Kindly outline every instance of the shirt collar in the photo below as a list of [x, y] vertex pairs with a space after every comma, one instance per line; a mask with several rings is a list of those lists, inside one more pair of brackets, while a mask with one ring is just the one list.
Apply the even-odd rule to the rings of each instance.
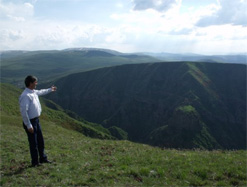
[[25, 89], [25, 90], [30, 93], [34, 93], [34, 90], [32, 90], [28, 88]]

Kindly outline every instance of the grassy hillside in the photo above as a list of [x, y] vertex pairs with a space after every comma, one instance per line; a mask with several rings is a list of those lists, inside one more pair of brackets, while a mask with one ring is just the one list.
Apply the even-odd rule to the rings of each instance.
[[108, 51], [102, 51], [91, 49], [87, 50], [82, 50], [84, 51], [76, 50], [48, 51], [13, 51], [5, 52], [1, 54], [1, 78], [2, 82], [6, 82], [21, 86], [23, 85], [23, 80], [27, 75], [31, 74], [35, 75], [39, 78], [40, 82], [44, 82], [53, 80], [59, 77], [72, 73], [84, 71], [95, 69], [102, 67], [113, 66], [123, 64], [127, 64], [145, 62], [149, 62], [160, 61], [152, 57], [144, 55], [135, 55], [137, 56], [127, 55], [113, 54]]
[[[46, 145], [46, 151], [53, 164], [45, 164], [37, 168], [31, 168], [27, 137], [21, 124], [21, 119], [18, 112], [18, 106], [16, 106], [16, 101], [7, 99], [17, 95], [19, 90], [12, 87], [8, 87], [1, 85], [1, 118], [0, 135], [1, 139], [0, 143], [1, 147], [1, 180], [0, 185], [4, 187], [7, 186], [167, 186], [247, 186], [246, 167], [247, 163], [246, 158], [246, 151], [222, 151], [218, 150], [214, 151], [184, 150], [166, 149], [162, 149], [140, 144], [132, 143], [128, 141], [104, 140], [89, 138], [78, 132], [65, 127], [66, 125], [61, 126], [60, 122], [53, 120], [59, 116], [51, 112], [49, 117], [42, 118], [41, 122]], [[47, 111], [44, 111], [43, 116], [47, 115]]]
[[[51, 120], [55, 123], [56, 123], [65, 128], [83, 133], [84, 135], [96, 138], [105, 139], [116, 139], [111, 135], [110, 131], [104, 128], [100, 125], [88, 122], [84, 120], [79, 121], [74, 118], [71, 117], [61, 107], [51, 101], [48, 100], [41, 97], [42, 111], [41, 120]], [[20, 116], [18, 100], [20, 94], [21, 94], [22, 90], [11, 85], [3, 83], [0, 84], [1, 92], [1, 114], [6, 116], [11, 115]], [[19, 121], [21, 125], [21, 117]]]
[[149, 144], [162, 147], [177, 148], [234, 149], [246, 149], [246, 65], [234, 64], [208, 63], [176, 62], [167, 62], [163, 63], [151, 63], [124, 65], [99, 69], [91, 71], [69, 75], [58, 80], [54, 83], [59, 87], [59, 92], [48, 96], [48, 98], [66, 108], [75, 112], [86, 120], [101, 124], [105, 127], [115, 126], [119, 127], [127, 132], [130, 140]]

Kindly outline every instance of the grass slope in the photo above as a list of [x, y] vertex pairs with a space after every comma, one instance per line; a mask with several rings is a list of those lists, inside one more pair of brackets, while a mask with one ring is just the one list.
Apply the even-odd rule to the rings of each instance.
[[[132, 143], [128, 141], [100, 140], [87, 137], [78, 132], [62, 126], [58, 122], [53, 120], [55, 116], [51, 113], [50, 117], [41, 120], [46, 146], [46, 151], [50, 159], [54, 161], [52, 164], [45, 164], [37, 168], [31, 168], [27, 137], [21, 124], [21, 118], [17, 111], [18, 106], [15, 107], [11, 102], [5, 102], [8, 97], [3, 95], [4, 91], [1, 88], [1, 124], [0, 128], [1, 146], [1, 186], [162, 186], [166, 185], [193, 186], [213, 186], [217, 185], [222, 186], [231, 186], [235, 185], [242, 186], [247, 186], [246, 167], [246, 151], [208, 151], [164, 149], [157, 148], [141, 144]], [[15, 88], [9, 87], [8, 94], [11, 99], [11, 94], [15, 96]]]
[[20, 87], [22, 86], [23, 78], [29, 74], [34, 74], [39, 78], [40, 82], [51, 81], [57, 78], [73, 73], [95, 69], [102, 67], [115, 66], [115, 65], [137, 63], [146, 62], [150, 62], [159, 61], [159, 60], [149, 56], [141, 55], [133, 57], [129, 55], [114, 55], [107, 52], [99, 51], [93, 49], [88, 51], [47, 51], [32, 51], [20, 52], [16, 51], [3, 53], [0, 66], [2, 71], [1, 74], [2, 82], [6, 82], [14, 84]]
[[[42, 107], [42, 112], [41, 119], [44, 120], [50, 121], [51, 120], [55, 123], [56, 123], [63, 127], [71, 130], [75, 130], [82, 133], [87, 136], [94, 137], [92, 138], [109, 139], [116, 139], [111, 135], [110, 131], [102, 127], [101, 125], [88, 122], [82, 119], [79, 121], [74, 118], [70, 117], [71, 116], [66, 114], [70, 112], [71, 111], [65, 111], [59, 106], [53, 102], [49, 100], [45, 99], [41, 97], [40, 100]], [[21, 95], [21, 90], [9, 84], [2, 83], [0, 84], [1, 96], [1, 103], [0, 108], [2, 116], [3, 115], [11, 115], [20, 116], [18, 100], [20, 93]]]
[[61, 127], [52, 122], [43, 121], [43, 129], [46, 142], [46, 148], [49, 158], [55, 162], [50, 165], [44, 165], [38, 168], [29, 168], [29, 153], [26, 135], [18, 122], [20, 118], [12, 116], [6, 117], [2, 117], [1, 130], [1, 186], [76, 186], [80, 185], [85, 186], [134, 186], [150, 186], [154, 185], [158, 186], [169, 185], [193, 186], [206, 185], [212, 186], [214, 185], [225, 186], [237, 185], [242, 186], [247, 185], [246, 180], [246, 151], [193, 151], [163, 150], [140, 144], [136, 144], [126, 141], [120, 141], [100, 140], [88, 138], [74, 131], [68, 130]]

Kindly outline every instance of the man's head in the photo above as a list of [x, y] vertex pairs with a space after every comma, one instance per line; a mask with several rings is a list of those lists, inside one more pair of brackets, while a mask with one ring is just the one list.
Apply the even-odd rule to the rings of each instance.
[[25, 82], [26, 87], [30, 89], [35, 89], [37, 84], [38, 79], [37, 78], [37, 77], [30, 75], [26, 77]]

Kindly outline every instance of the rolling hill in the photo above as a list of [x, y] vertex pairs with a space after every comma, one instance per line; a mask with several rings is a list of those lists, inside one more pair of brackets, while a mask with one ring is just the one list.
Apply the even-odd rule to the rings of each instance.
[[82, 49], [70, 49], [58, 51], [54, 50], [46, 51], [9, 51], [1, 52], [1, 62], [0, 66], [1, 70], [1, 81], [14, 84], [20, 87], [24, 86], [23, 85], [23, 80], [26, 76], [30, 74], [35, 75], [39, 78], [39, 82], [48, 82], [63, 76], [73, 73], [85, 71], [99, 68], [124, 64], [151, 62], [160, 61], [153, 57], [145, 55], [133, 55], [125, 54], [114, 51], [101, 49], [96, 49], [84, 48]]
[[125, 65], [101, 69], [69, 75], [54, 82], [60, 90], [56, 93], [46, 97], [59, 104], [64, 108], [71, 110], [88, 121], [99, 123], [108, 128], [113, 126], [117, 126], [127, 132], [130, 140], [149, 144], [162, 147], [178, 148], [233, 149], [246, 149], [246, 65], [217, 63], [168, 62], [164, 63], [152, 63]]
[[243, 64], [247, 64], [247, 58], [246, 54], [242, 53], [238, 54], [218, 55], [209, 55], [191, 54], [182, 54], [164, 53], [142, 53], [140, 54], [145, 54], [159, 59], [163, 61], [184, 61], [203, 62], [210, 62], [217, 63], [215, 62], [222, 63], [228, 63]]
[[0, 56], [1, 64], [0, 62], [1, 74], [1, 82], [11, 83], [19, 87], [23, 87], [23, 80], [28, 74], [33, 74], [39, 77], [39, 82], [49, 82], [67, 75], [74, 73], [97, 69], [97, 68], [108, 67], [125, 64], [145, 63], [167, 61], [189, 61], [214, 62], [228, 63], [247, 64], [246, 54], [226, 55], [211, 55], [181, 54], [159, 53], [122, 53], [114, 50], [95, 48], [70, 48], [63, 50], [54, 50], [32, 51], [0, 51]]

